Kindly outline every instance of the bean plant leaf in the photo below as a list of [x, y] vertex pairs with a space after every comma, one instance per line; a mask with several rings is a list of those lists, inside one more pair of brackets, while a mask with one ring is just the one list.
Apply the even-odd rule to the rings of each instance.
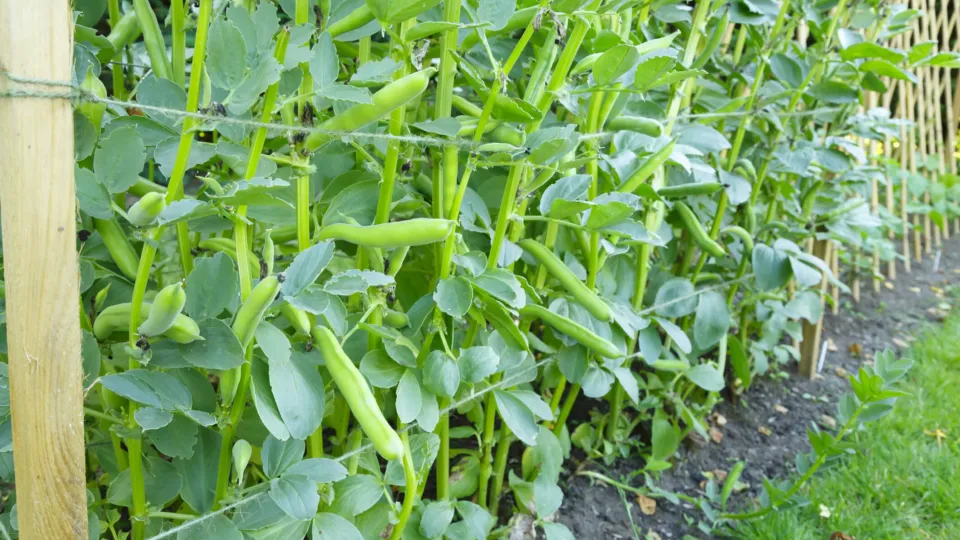
[[437, 288], [433, 295], [434, 300], [441, 311], [450, 316], [460, 318], [467, 314], [473, 300], [473, 290], [469, 281], [462, 277], [454, 277], [440, 280], [437, 284]]
[[538, 430], [535, 418], [532, 412], [522, 400], [512, 394], [498, 390], [494, 392], [498, 409], [503, 419], [519, 439], [529, 446], [535, 446]]
[[93, 169], [96, 174], [97, 182], [105, 187], [109, 193], [123, 193], [136, 183], [145, 163], [146, 153], [142, 139], [134, 126], [117, 129], [101, 140], [94, 155]]
[[296, 296], [314, 283], [333, 258], [334, 246], [332, 241], [325, 241], [313, 245], [296, 256], [284, 274], [283, 293], [288, 296]]
[[246, 70], [246, 45], [242, 33], [232, 22], [218, 18], [210, 25], [207, 47], [206, 71], [214, 85], [225, 90], [232, 90], [238, 87], [242, 81]]

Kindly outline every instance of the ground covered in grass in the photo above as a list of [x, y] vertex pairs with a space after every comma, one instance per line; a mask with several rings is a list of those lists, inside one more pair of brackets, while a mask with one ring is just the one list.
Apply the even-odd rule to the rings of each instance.
[[818, 475], [804, 491], [812, 505], [779, 513], [741, 527], [737, 536], [756, 539], [788, 538], [793, 539], [824, 539], [837, 532], [861, 539], [960, 538], [960, 389], [960, 316], [954, 314], [942, 327], [925, 331], [908, 352], [916, 364], [901, 388], [913, 396], [899, 401], [894, 412], [858, 435], [859, 454], [842, 461], [832, 469]]

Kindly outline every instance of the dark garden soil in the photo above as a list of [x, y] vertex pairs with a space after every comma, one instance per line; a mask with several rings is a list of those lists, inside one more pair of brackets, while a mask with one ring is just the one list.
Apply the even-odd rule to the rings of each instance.
[[[763, 478], [785, 478], [794, 471], [793, 463], [797, 452], [810, 450], [805, 429], [813, 422], [828, 426], [833, 420], [838, 397], [850, 389], [845, 373], [855, 373], [864, 362], [870, 362], [875, 352], [891, 347], [905, 348], [920, 325], [942, 319], [948, 309], [947, 285], [960, 282], [960, 238], [944, 243], [937, 272], [933, 271], [935, 254], [926, 255], [922, 263], [914, 263], [912, 273], [904, 273], [899, 265], [894, 289], [884, 287], [875, 294], [867, 284], [859, 304], [851, 305], [849, 296], [843, 296], [839, 315], [826, 315], [824, 323], [824, 339], [830, 340], [821, 374], [812, 381], [794, 375], [795, 364], [791, 364], [789, 377], [760, 377], [736, 404], [725, 400], [714, 409], [722, 418], [713, 417], [712, 426], [724, 434], [720, 443], [683, 444], [672, 469], [663, 473], [656, 486], [667, 491], [701, 498], [706, 473], [724, 475], [737, 461], [746, 460], [747, 465], [740, 479], [750, 486], [730, 500], [733, 507], [746, 508], [761, 490]], [[642, 462], [636, 459], [622, 460], [609, 468], [572, 459], [566, 468], [572, 475], [563, 479], [566, 497], [557, 517], [580, 539], [643, 539], [650, 531], [662, 538], [707, 538], [711, 536], [696, 527], [703, 514], [690, 503], [676, 505], [659, 498], [654, 515], [644, 515], [635, 496], [586, 477], [573, 475], [576, 470], [603, 470], [610, 478], [619, 479], [642, 467]], [[583, 400], [582, 407], [597, 407], [602, 405]], [[643, 483], [642, 475], [633, 480]]]

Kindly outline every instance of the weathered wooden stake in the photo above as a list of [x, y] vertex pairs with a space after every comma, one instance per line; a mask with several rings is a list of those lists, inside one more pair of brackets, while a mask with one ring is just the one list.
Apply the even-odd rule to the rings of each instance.
[[[76, 247], [73, 124], [71, 103], [66, 99], [0, 98], [0, 185], [11, 403], [19, 535], [23, 540], [86, 539], [88, 534], [85, 485], [83, 397], [78, 292], [79, 273]], [[66, 0], [35, 1], [0, 0], [0, 71], [25, 77], [70, 82], [72, 73], [73, 23], [71, 3]], [[0, 74], [0, 91], [13, 89], [51, 91], [50, 87], [22, 86]]]
[[[823, 323], [823, 316], [815, 323], [803, 322], [802, 329], [803, 338], [800, 347], [800, 355], [799, 374], [812, 379], [816, 375], [821, 343]], [[811, 254], [825, 261], [832, 260], [833, 242], [829, 240], [816, 239]], [[826, 273], [824, 274], [819, 285], [819, 291], [821, 302], [824, 298], [828, 281]]]

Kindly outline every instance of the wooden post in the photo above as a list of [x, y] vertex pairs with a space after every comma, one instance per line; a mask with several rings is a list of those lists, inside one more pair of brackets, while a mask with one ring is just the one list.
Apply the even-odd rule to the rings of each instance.
[[[83, 396], [78, 297], [79, 268], [76, 247], [73, 124], [72, 104], [66, 99], [0, 98], [0, 185], [11, 403], [19, 535], [24, 540], [88, 538], [85, 484]], [[74, 22], [69, 0], [38, 1], [0, 0], [0, 71], [26, 77], [71, 82]], [[0, 74], [0, 89], [38, 90], [36, 86], [19, 85]]]
[[[902, 226], [901, 234], [902, 254], [904, 258], [904, 271], [910, 273], [911, 267], [910, 240], [909, 236], [910, 226], [909, 217], [907, 212], [908, 190], [906, 178], [902, 178], [900, 188], [900, 214]], [[908, 103], [911, 99], [908, 89], [909, 87], [902, 79], [898, 84], [899, 103], [897, 116], [902, 119], [907, 120]], [[908, 131], [906, 126], [901, 126], [899, 144], [901, 169], [906, 170], [908, 166]], [[906, 46], [906, 38], [903, 45]]]
[[[876, 293], [880, 291], [880, 260], [878, 251], [873, 251], [871, 259], [871, 270], [870, 281], [872, 290]], [[868, 161], [871, 166], [880, 168], [877, 158], [877, 142], [872, 139], [864, 138], [861, 142], [865, 149]], [[871, 182], [871, 197], [870, 202], [871, 212], [875, 215], [879, 215], [879, 182], [875, 176]], [[868, 98], [867, 112], [874, 110], [878, 106], [879, 96], [875, 93], [870, 93]]]
[[[823, 323], [823, 316], [815, 324], [803, 320], [802, 331], [802, 341], [800, 345], [800, 355], [799, 374], [811, 379], [816, 375], [820, 353]], [[814, 241], [812, 254], [825, 261], [833, 260], [833, 242], [829, 240], [822, 240], [818, 239]], [[819, 293], [821, 301], [823, 301], [828, 281], [825, 273], [819, 286]]]
[[[885, 202], [886, 207], [891, 216], [895, 215], [895, 195], [893, 178], [886, 178]], [[892, 79], [887, 79], [888, 92], [883, 97], [883, 107], [893, 114], [891, 107], [893, 100], [895, 90], [899, 93], [899, 86], [895, 84]], [[886, 136], [883, 145], [883, 152], [884, 156], [888, 161], [893, 155], [893, 142], [891, 137]], [[892, 281], [896, 279], [896, 258], [891, 258], [887, 265], [887, 278]], [[896, 233], [891, 229], [888, 233], [888, 239], [893, 243], [896, 239]], [[901, 41], [901, 36], [897, 36], [894, 41], [894, 46], [898, 48]], [[897, 98], [902, 101], [902, 94]]]

